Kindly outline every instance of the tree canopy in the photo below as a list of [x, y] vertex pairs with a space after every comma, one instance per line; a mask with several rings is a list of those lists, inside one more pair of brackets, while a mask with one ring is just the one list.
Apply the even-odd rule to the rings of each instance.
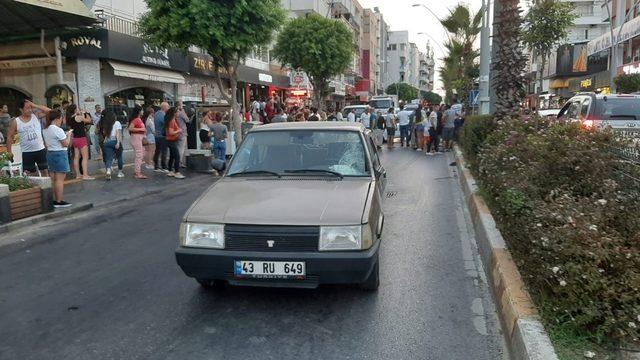
[[[240, 125], [239, 106], [235, 97], [237, 86], [237, 67], [256, 46], [269, 44], [272, 40], [274, 32], [279, 29], [286, 16], [286, 11], [282, 8], [279, 0], [244, 0], [240, 1], [228, 0], [146, 0], [149, 10], [142, 18], [139, 25], [141, 34], [149, 44], [161, 47], [180, 49], [186, 52], [191, 45], [201, 48], [213, 58], [213, 62], [217, 69], [217, 82], [223, 98], [231, 104], [234, 114], [234, 129], [240, 141]], [[229, 75], [231, 84], [231, 96], [224, 87], [220, 75], [221, 71]]]
[[450, 35], [445, 45], [447, 53], [443, 60], [444, 65], [439, 69], [448, 100], [452, 100], [451, 99], [455, 90], [461, 100], [466, 101], [468, 92], [472, 89], [474, 80], [479, 75], [479, 65], [476, 60], [480, 53], [474, 44], [481, 30], [482, 10], [474, 14], [467, 5], [459, 4], [449, 12], [449, 15], [440, 22]]
[[525, 44], [540, 57], [540, 84], [538, 91], [542, 90], [543, 73], [550, 51], [567, 40], [568, 30], [576, 17], [573, 11], [574, 7], [572, 3], [568, 2], [561, 2], [557, 0], [541, 0], [535, 2], [526, 15], [524, 20], [525, 24], [525, 28], [522, 39]]
[[404, 83], [395, 83], [388, 86], [386, 90], [386, 94], [397, 95], [400, 101], [409, 102], [415, 99], [419, 99], [419, 90], [411, 85]]
[[420, 91], [421, 98], [434, 105], [443, 103], [442, 102], [442, 97], [438, 94], [434, 92], [430, 91]]
[[322, 100], [328, 91], [328, 81], [333, 77], [344, 73], [353, 62], [353, 56], [355, 52], [354, 37], [350, 29], [341, 21], [325, 18], [317, 14], [310, 14], [305, 17], [296, 18], [288, 22], [279, 34], [272, 54], [285, 66], [305, 71], [314, 87], [314, 96], [317, 107], [322, 108]]

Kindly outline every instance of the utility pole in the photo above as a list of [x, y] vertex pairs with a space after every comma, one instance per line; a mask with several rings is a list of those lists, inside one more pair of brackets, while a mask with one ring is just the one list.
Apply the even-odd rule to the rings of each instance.
[[[616, 1], [616, 8], [611, 12], [609, 3], [613, 3], [613, 0], [607, 0], [606, 6], [609, 13], [611, 42], [610, 63], [610, 84], [611, 92], [613, 93], [617, 92], [616, 86], [614, 80], [617, 75], [617, 68], [623, 57], [623, 48], [619, 43], [617, 37], [619, 35], [626, 20], [626, 1]], [[616, 24], [613, 23], [612, 15], [615, 10], [616, 17]], [[617, 34], [614, 34], [614, 27], [621, 27]]]
[[481, 32], [480, 53], [480, 65], [479, 88], [479, 96], [478, 98], [480, 107], [479, 109], [481, 114], [485, 115], [490, 113], [490, 99], [489, 95], [490, 89], [490, 67], [491, 55], [490, 22], [490, 11], [489, 9], [490, 5], [488, 0], [482, 0], [482, 6], [483, 16]]

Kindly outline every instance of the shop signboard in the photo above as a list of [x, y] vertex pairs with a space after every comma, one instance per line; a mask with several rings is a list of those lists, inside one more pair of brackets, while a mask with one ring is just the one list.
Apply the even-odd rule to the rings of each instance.
[[628, 75], [633, 74], [640, 74], [640, 62], [635, 62], [627, 64], [618, 67], [617, 72], [619, 74], [624, 74]]
[[129, 63], [186, 72], [189, 68], [187, 57], [181, 52], [177, 50], [161, 48], [149, 45], [141, 38], [128, 35], [103, 29], [93, 29], [81, 33], [69, 34], [63, 38], [63, 55], [67, 57], [73, 57], [116, 60]]

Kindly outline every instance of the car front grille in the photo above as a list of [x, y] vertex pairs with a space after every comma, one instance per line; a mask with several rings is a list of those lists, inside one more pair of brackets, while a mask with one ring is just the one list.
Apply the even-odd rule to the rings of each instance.
[[286, 252], [314, 252], [318, 250], [318, 242], [320, 229], [316, 226], [272, 226], [250, 225], [225, 225], [225, 250], [242, 251]]

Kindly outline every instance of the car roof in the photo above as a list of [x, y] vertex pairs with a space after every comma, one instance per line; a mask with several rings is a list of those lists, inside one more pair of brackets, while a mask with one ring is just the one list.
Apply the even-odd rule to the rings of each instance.
[[367, 129], [360, 123], [344, 122], [336, 122], [332, 121], [328, 122], [324, 121], [319, 122], [315, 121], [311, 122], [291, 122], [275, 123], [264, 125], [260, 125], [252, 128], [250, 132], [255, 132], [277, 130], [332, 130], [355, 131], [363, 132]]
[[614, 99], [618, 98], [623, 99], [640, 99], [640, 94], [611, 94], [593, 93], [587, 92], [585, 93], [578, 93], [574, 96], [593, 96], [597, 99], [609, 98]]

